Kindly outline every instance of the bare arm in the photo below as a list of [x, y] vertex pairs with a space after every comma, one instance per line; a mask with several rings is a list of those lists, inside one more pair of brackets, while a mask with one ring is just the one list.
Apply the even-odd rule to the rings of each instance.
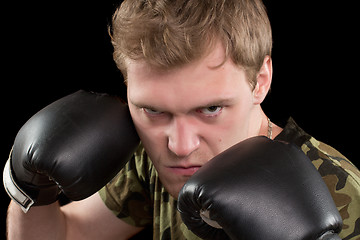
[[119, 219], [109, 210], [106, 207], [97, 193], [92, 196], [84, 200], [78, 202], [74, 202], [60, 208], [58, 202], [51, 205], [31, 208], [27, 214], [24, 214], [18, 205], [11, 201], [8, 212], [7, 224], [8, 240], [20, 240], [25, 239], [30, 240], [34, 239], [39, 240], [47, 239], [61, 240], [104, 239], [108, 240], [117, 239], [127, 239], [134, 235], [142, 230], [142, 228], [131, 226]]
[[36, 239], [40, 240], [51, 239], [65, 239], [65, 219], [59, 208], [58, 203], [55, 203], [47, 206], [35, 207], [31, 208], [27, 214], [23, 213], [23, 212], [17, 204], [12, 201], [9, 206], [8, 212], [7, 223], [7, 229], [8, 239], [11, 240], [30, 239], [28, 240]]

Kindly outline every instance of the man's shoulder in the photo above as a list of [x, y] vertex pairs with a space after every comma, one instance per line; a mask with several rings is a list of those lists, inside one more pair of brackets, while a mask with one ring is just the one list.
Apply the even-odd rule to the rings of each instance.
[[338, 189], [346, 184], [346, 179], [349, 175], [354, 180], [354, 184], [358, 187], [360, 187], [360, 173], [356, 166], [342, 154], [334, 148], [316, 139], [312, 136], [307, 133], [296, 124], [294, 120], [290, 118], [287, 124], [282, 132], [276, 139], [292, 143], [300, 147], [312, 162], [318, 170], [322, 176], [336, 174], [339, 180]]
[[310, 159], [319, 172], [327, 186], [338, 209], [343, 220], [343, 229], [340, 235], [343, 239], [359, 239], [360, 235], [360, 172], [349, 160], [334, 148], [324, 143], [319, 141], [314, 138], [310, 138], [309, 141], [305, 142], [301, 148]]
[[360, 235], [360, 173], [356, 166], [342, 154], [334, 148], [316, 139], [308, 134], [297, 125], [293, 119], [290, 119], [278, 139], [296, 144], [306, 154], [318, 171], [326, 184], [341, 215], [343, 220], [343, 230], [340, 235], [344, 239], [358, 239]]
[[[334, 148], [312, 137], [301, 146], [301, 147], [316, 167], [322, 176], [338, 173], [343, 175], [345, 178], [350, 177], [354, 180], [354, 184], [360, 187], [360, 172], [354, 164], [338, 151]], [[342, 186], [346, 185], [346, 179], [341, 179], [338, 186], [338, 190]], [[340, 181], [341, 175], [337, 175]]]

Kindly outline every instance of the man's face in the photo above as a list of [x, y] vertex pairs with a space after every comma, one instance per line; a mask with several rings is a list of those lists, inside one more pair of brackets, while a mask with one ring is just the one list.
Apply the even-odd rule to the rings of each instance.
[[250, 87], [243, 70], [234, 65], [232, 61], [228, 60], [222, 65], [218, 67], [224, 60], [224, 48], [219, 44], [209, 55], [197, 61], [175, 70], [165, 71], [155, 70], [141, 60], [129, 62], [127, 67], [128, 73], [128, 102], [132, 118], [146, 151], [158, 172], [161, 181], [169, 193], [176, 198], [184, 183], [203, 165], [216, 155], [235, 144], [253, 135], [253, 123], [258, 105], [254, 102], [253, 92]]

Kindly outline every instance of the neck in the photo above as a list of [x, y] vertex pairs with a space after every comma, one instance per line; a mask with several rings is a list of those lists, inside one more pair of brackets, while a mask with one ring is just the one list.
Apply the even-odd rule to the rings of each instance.
[[[254, 109], [254, 113], [252, 117], [251, 122], [253, 123], [251, 127], [249, 128], [249, 132], [248, 136], [250, 137], [257, 136], [268, 136], [269, 125], [268, 118], [262, 109], [260, 105]], [[272, 139], [274, 139], [282, 130], [283, 129], [276, 125], [272, 122]]]

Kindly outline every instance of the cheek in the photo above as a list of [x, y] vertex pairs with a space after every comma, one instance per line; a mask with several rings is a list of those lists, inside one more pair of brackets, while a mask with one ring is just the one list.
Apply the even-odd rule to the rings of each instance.
[[147, 134], [145, 133], [149, 132], [149, 127], [144, 120], [142, 114], [143, 116], [142, 110], [132, 106], [131, 104], [129, 107], [129, 108], [132, 119], [136, 129], [138, 133], [141, 138], [144, 136], [144, 138]]
[[137, 111], [131, 111], [132, 118], [136, 129], [141, 141], [147, 152], [151, 158], [157, 159], [158, 156], [163, 148], [166, 147], [166, 143], [165, 138], [163, 133], [164, 132], [159, 129], [160, 128], [152, 127], [143, 120], [141, 115], [142, 114]]
[[221, 122], [215, 126], [209, 126], [205, 133], [204, 139], [208, 139], [207, 144], [208, 142], [209, 148], [213, 149], [216, 155], [237, 143], [247, 138], [249, 127], [249, 111], [245, 108], [239, 108], [234, 109], [229, 109], [225, 116], [223, 118]]
[[157, 151], [163, 147], [165, 143], [163, 134], [159, 131], [153, 128], [148, 128], [140, 123], [134, 123], [142, 143], [145, 148], [150, 155], [151, 152], [155, 152]]

